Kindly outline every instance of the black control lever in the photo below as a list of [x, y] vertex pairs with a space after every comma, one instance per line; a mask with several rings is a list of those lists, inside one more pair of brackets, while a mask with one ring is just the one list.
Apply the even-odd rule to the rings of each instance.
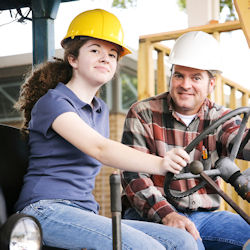
[[121, 242], [121, 217], [122, 207], [121, 202], [120, 183], [121, 185], [120, 175], [116, 174], [111, 174], [110, 179], [110, 188], [111, 198], [110, 196], [111, 202], [111, 207], [112, 221], [112, 225], [113, 245], [113, 250], [120, 250], [122, 249]]

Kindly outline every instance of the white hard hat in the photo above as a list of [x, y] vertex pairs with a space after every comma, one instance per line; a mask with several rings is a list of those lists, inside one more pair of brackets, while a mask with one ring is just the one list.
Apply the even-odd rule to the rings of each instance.
[[211, 71], [215, 71], [222, 74], [221, 60], [221, 56], [219, 46], [219, 44], [215, 38], [207, 33], [202, 31], [192, 31], [184, 34], [177, 39], [173, 48], [169, 56], [169, 63], [175, 65], [179, 65], [198, 69]]

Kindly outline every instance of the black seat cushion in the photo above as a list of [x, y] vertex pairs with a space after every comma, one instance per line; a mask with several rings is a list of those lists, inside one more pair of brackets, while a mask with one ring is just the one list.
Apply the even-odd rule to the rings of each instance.
[[13, 207], [18, 198], [23, 182], [23, 177], [26, 172], [28, 164], [28, 156], [29, 152], [27, 142], [23, 135], [21, 135], [19, 129], [12, 127], [4, 125], [0, 125], [0, 136], [1, 140], [0, 147], [0, 186], [2, 190], [6, 203], [7, 211], [7, 216], [11, 215], [14, 211]]

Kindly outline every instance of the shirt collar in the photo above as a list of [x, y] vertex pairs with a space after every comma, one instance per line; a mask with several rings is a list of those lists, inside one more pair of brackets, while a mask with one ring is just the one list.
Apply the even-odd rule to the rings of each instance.
[[[79, 109], [81, 109], [85, 107], [90, 107], [90, 105], [89, 104], [84, 102], [78, 98], [72, 90], [68, 88], [65, 84], [60, 82], [56, 87], [56, 89], [57, 89], [69, 97], [75, 104]], [[100, 100], [100, 99], [95, 96], [94, 95], [93, 102], [93, 111], [100, 113], [102, 110], [102, 106]]]

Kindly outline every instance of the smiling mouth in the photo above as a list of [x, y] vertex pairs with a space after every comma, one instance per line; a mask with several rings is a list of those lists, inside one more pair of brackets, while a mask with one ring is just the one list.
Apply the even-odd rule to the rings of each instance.
[[193, 96], [195, 94], [189, 93], [178, 93], [179, 95], [184, 96]]
[[109, 70], [107, 68], [98, 66], [94, 68], [98, 69], [97, 70], [104, 72], [109, 72]]

